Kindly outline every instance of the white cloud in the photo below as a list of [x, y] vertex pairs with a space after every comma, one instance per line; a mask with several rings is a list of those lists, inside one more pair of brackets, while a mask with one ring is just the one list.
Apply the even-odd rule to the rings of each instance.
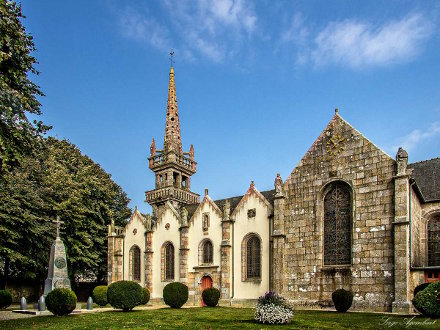
[[125, 36], [140, 41], [146, 41], [152, 46], [161, 50], [166, 50], [172, 47], [180, 53], [184, 59], [194, 61], [197, 57], [206, 58], [214, 62], [222, 62], [226, 58], [238, 53], [242, 46], [241, 40], [252, 35], [256, 29], [257, 17], [252, 3], [245, 0], [164, 0], [161, 5], [165, 12], [164, 21], [159, 24], [152, 15], [145, 11], [136, 10], [132, 7], [128, 7], [120, 17], [120, 26]]
[[428, 140], [440, 134], [440, 122], [433, 122], [427, 130], [423, 130], [417, 129], [410, 132], [407, 136], [403, 137], [398, 145], [393, 147], [393, 151], [397, 153], [398, 147], [402, 147], [409, 152], [415, 149], [418, 145], [418, 144], [424, 140]]
[[169, 50], [171, 43], [168, 36], [168, 30], [157, 22], [151, 17], [141, 14], [130, 7], [128, 7], [119, 15], [119, 21], [122, 33], [127, 37], [142, 42], [148, 42], [152, 46], [160, 50]]
[[338, 22], [331, 22], [315, 37], [310, 56], [311, 61], [317, 66], [332, 64], [347, 65], [353, 68], [358, 68], [363, 66], [382, 65], [386, 65], [410, 61], [419, 53], [422, 43], [433, 33], [433, 26], [427, 18], [420, 14], [412, 14], [397, 21], [393, 21], [379, 26], [375, 26], [370, 23], [362, 22], [355, 20], [346, 20]]

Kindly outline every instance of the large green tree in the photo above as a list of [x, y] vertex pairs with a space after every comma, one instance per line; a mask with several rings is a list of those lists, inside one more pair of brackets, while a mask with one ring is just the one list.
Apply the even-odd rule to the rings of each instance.
[[24, 155], [35, 153], [42, 136], [50, 127], [45, 125], [40, 121], [28, 119], [29, 115], [37, 116], [41, 114], [40, 105], [37, 97], [43, 95], [39, 87], [29, 79], [30, 74], [39, 74], [35, 68], [36, 60], [32, 53], [35, 49], [32, 37], [27, 33], [20, 20], [24, 18], [21, 11], [21, 6], [12, 1], [0, 0], [0, 179], [4, 173], [20, 163]]
[[123, 225], [132, 212], [127, 206], [129, 201], [125, 193], [100, 166], [81, 153], [79, 149], [67, 141], [47, 138], [38, 157], [25, 157], [20, 166], [7, 173], [4, 189], [0, 190], [0, 259], [1, 278], [3, 285], [10, 277], [43, 280], [47, 274], [47, 269], [50, 246], [55, 235], [54, 224], [50, 222], [58, 215], [64, 223], [61, 234], [67, 250], [69, 272], [73, 284], [77, 278], [95, 278], [101, 282], [105, 281], [107, 269], [107, 227], [113, 219], [117, 225]]

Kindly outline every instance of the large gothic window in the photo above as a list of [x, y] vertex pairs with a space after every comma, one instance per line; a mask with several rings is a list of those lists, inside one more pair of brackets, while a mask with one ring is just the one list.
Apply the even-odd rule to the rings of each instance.
[[165, 246], [164, 250], [164, 274], [165, 280], [173, 280], [174, 278], [174, 247], [172, 243], [168, 242]]
[[210, 240], [206, 240], [203, 245], [203, 264], [209, 264], [213, 263], [213, 246]]
[[256, 234], [251, 234], [245, 241], [245, 275], [246, 279], [257, 279], [261, 278], [261, 248], [260, 239]]
[[428, 223], [428, 266], [440, 266], [440, 214], [432, 216]]
[[141, 265], [140, 250], [138, 246], [132, 246], [129, 252], [129, 258], [130, 266], [129, 264], [130, 276], [131, 280], [136, 281], [140, 281], [141, 277]]
[[351, 230], [352, 216], [350, 187], [346, 184], [342, 182], [336, 182], [331, 184], [330, 189], [325, 195], [324, 200], [324, 265], [344, 265], [351, 264]]

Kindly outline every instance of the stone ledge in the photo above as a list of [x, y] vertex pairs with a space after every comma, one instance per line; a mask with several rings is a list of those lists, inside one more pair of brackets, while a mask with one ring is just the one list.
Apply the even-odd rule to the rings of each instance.
[[195, 266], [192, 268], [196, 270], [198, 269], [202, 269], [217, 268], [220, 266], [216, 265], [198, 265], [200, 266]]

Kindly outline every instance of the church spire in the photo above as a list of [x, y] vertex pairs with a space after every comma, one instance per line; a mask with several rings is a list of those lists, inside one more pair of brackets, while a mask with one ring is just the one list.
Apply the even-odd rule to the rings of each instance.
[[164, 152], [173, 151], [179, 154], [182, 154], [182, 148], [180, 127], [176, 94], [175, 82], [174, 77], [174, 69], [171, 65], [169, 79], [167, 107], [166, 122], [164, 144]]

